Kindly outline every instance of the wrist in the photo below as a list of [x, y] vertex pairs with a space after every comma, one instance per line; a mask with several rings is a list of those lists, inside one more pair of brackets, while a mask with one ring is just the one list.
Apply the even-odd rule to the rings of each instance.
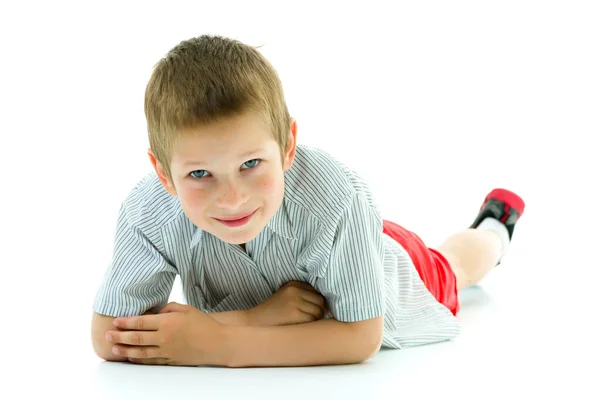
[[257, 327], [263, 327], [275, 325], [269, 319], [268, 313], [264, 312], [267, 311], [259, 305], [251, 309], [247, 310], [247, 322], [246, 326]]

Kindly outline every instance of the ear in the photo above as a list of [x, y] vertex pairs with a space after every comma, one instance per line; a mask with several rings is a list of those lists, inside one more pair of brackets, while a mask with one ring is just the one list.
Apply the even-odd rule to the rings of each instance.
[[283, 165], [283, 171], [288, 170], [292, 166], [294, 159], [296, 151], [297, 126], [296, 120], [292, 117], [290, 127], [290, 136], [288, 141], [287, 148], [284, 154]]
[[150, 161], [154, 168], [156, 172], [158, 177], [166, 191], [170, 194], [175, 196], [177, 195], [175, 187], [170, 180], [166, 172], [155, 156], [150, 148], [148, 150], [148, 154]]

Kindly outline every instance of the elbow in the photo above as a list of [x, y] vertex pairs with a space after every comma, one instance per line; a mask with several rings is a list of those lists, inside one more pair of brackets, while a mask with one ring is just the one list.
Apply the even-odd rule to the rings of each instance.
[[381, 347], [383, 339], [383, 335], [382, 333], [379, 335], [373, 335], [373, 338], [365, 343], [363, 350], [360, 357], [359, 362], [363, 362], [367, 361], [375, 356], [379, 351]]
[[113, 344], [105, 338], [106, 332], [112, 328], [112, 320], [115, 318], [94, 314], [91, 329], [91, 339], [93, 350], [98, 357], [107, 361], [124, 361], [128, 358], [115, 355], [112, 351]]
[[103, 360], [108, 361], [123, 361], [127, 359], [116, 355], [112, 352], [112, 345], [105, 340], [103, 341], [107, 343], [102, 343], [96, 340], [92, 340], [93, 349], [96, 355]]
[[123, 361], [127, 358], [115, 355], [112, 351], [112, 344], [105, 339], [104, 334], [102, 336], [98, 337], [94, 335], [92, 337], [92, 343], [93, 349], [96, 355], [100, 358], [106, 361]]
[[361, 345], [355, 347], [360, 350], [357, 355], [357, 362], [364, 362], [374, 357], [380, 351], [383, 341], [383, 316], [371, 320], [365, 321], [356, 324], [357, 332], [357, 339]]
[[372, 358], [378, 353], [381, 348], [382, 340], [379, 340], [376, 345], [368, 347], [366, 350], [366, 356], [363, 357], [360, 362], [363, 362], [367, 361]]

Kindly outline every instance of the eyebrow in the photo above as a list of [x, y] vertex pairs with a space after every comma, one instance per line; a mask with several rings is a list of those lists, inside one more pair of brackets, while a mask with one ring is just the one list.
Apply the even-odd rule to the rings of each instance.
[[[244, 153], [238, 156], [241, 159], [247, 158], [260, 152], [263, 151], [263, 148], [258, 148]], [[207, 164], [200, 160], [190, 160], [183, 163], [184, 168], [193, 165], [203, 165]]]

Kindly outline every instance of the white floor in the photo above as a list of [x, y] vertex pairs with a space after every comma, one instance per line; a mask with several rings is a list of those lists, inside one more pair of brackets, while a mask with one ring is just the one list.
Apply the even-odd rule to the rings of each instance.
[[[0, 30], [3, 51], [0, 98], [2, 111], [0, 225], [2, 229], [0, 349], [3, 356], [0, 399], [61, 397], [83, 399], [313, 399], [350, 398], [401, 399], [440, 398], [474, 399], [541, 398], [552, 394], [571, 399], [600, 399], [597, 381], [600, 356], [598, 321], [599, 174], [600, 92], [600, 15], [596, 2], [505, 1], [413, 2], [246, 2], [104, 2], [42, 2], [2, 6]], [[177, 42], [204, 33], [220, 33], [259, 46], [280, 72], [292, 114], [299, 119], [299, 142], [322, 147], [363, 173], [379, 199], [383, 216], [418, 232], [432, 247], [454, 230], [469, 225], [486, 191], [501, 185], [523, 195], [528, 206], [504, 262], [476, 287], [461, 293], [463, 333], [452, 342], [401, 351], [384, 351], [361, 365], [308, 368], [245, 369], [157, 367], [101, 362], [91, 350], [89, 325], [93, 298], [110, 258], [117, 211], [126, 193], [149, 168], [142, 95], [153, 65]], [[178, 301], [178, 285], [172, 296]]]
[[[600, 390], [596, 387], [598, 351], [596, 332], [591, 329], [593, 324], [579, 320], [590, 308], [591, 297], [570, 293], [562, 299], [557, 298], [562, 281], [526, 278], [519, 284], [510, 281], [518, 274], [514, 270], [531, 268], [535, 261], [522, 256], [519, 262], [507, 263], [506, 271], [498, 272], [485, 286], [470, 289], [461, 296], [464, 311], [459, 315], [465, 329], [462, 335], [453, 342], [401, 351], [384, 350], [373, 359], [362, 365], [303, 368], [245, 369], [144, 367], [88, 361], [67, 371], [90, 382], [98, 397], [139, 398], [164, 398], [171, 395], [177, 398], [204, 398], [227, 399], [248, 398], [291, 399], [365, 398], [388, 399], [413, 398], [426, 399], [434, 397], [464, 399], [542, 398], [548, 395], [557, 395], [561, 398], [599, 399]], [[88, 387], [80, 393], [90, 393]]]
[[[34, 296], [23, 296], [14, 300], [8, 314], [14, 317], [3, 326], [4, 333], [11, 332], [24, 341], [5, 340], [5, 360], [6, 394], [13, 383], [20, 393], [30, 393], [41, 399], [54, 394], [69, 398], [162, 399], [166, 398], [187, 399], [207, 398], [222, 399], [256, 398], [281, 399], [375, 398], [379, 399], [430, 398], [435, 395], [458, 399], [505, 398], [535, 398], [555, 394], [561, 398], [598, 399], [600, 395], [597, 385], [599, 350], [597, 332], [597, 286], [599, 262], [590, 251], [576, 255], [576, 245], [554, 246], [549, 239], [557, 237], [560, 226], [535, 221], [535, 211], [530, 220], [523, 219], [521, 234], [502, 264], [479, 285], [461, 293], [462, 311], [458, 314], [464, 330], [455, 341], [401, 351], [384, 350], [368, 362], [359, 365], [298, 368], [241, 369], [146, 366], [104, 362], [93, 354], [89, 341], [89, 304], [76, 299], [90, 288], [61, 288], [69, 292], [52, 294], [44, 281], [31, 280], [25, 285]], [[43, 315], [45, 295], [64, 302], [51, 304], [55, 312]], [[172, 300], [179, 300], [175, 291]]]

